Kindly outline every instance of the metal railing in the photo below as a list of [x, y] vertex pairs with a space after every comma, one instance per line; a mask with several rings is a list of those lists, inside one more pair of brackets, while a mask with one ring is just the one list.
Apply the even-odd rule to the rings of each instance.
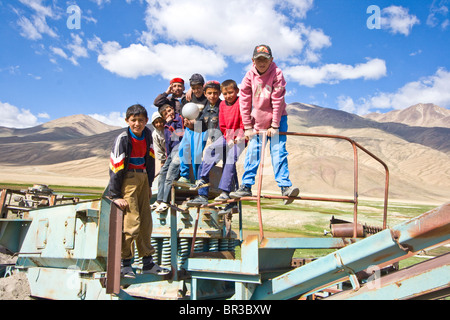
[[[353, 210], [353, 237], [357, 238], [357, 231], [358, 197], [358, 186], [359, 174], [358, 176], [359, 167], [358, 148], [364, 152], [382, 165], [385, 170], [385, 184], [384, 197], [383, 220], [383, 229], [387, 229], [387, 214], [389, 183], [389, 170], [386, 164], [379, 158], [355, 141], [345, 136], [321, 134], [285, 132], [280, 132], [279, 135], [293, 136], [310, 137], [334, 139], [346, 140], [352, 145], [354, 157], [354, 192], [353, 199], [332, 198], [322, 197], [305, 197], [307, 196], [294, 197], [294, 199], [300, 200], [321, 201], [347, 203], [352, 203], [354, 207]], [[225, 203], [229, 203], [240, 201], [257, 201], [257, 208], [259, 227], [259, 234], [261, 242], [264, 237], [261, 207], [261, 199], [290, 199], [285, 196], [262, 195], [261, 191], [262, 187], [262, 180], [264, 165], [264, 156], [261, 156], [261, 160], [258, 177], [257, 192], [257, 196], [245, 197], [226, 201]], [[257, 134], [262, 134], [262, 145], [261, 149], [263, 153], [267, 142], [267, 132], [262, 131]], [[212, 207], [223, 203], [225, 202], [216, 202], [203, 206], [206, 207]]]

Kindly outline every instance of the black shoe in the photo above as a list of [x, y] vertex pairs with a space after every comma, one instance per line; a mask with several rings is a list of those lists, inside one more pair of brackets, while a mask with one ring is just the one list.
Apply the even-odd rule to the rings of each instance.
[[[282, 196], [293, 197], [297, 197], [299, 193], [299, 188], [291, 186], [292, 187], [281, 187], [282, 192]], [[284, 204], [286, 205], [291, 203], [296, 199], [291, 199], [293, 198], [284, 200]]]
[[190, 200], [185, 204], [189, 207], [198, 207], [203, 205], [207, 205], [209, 202], [208, 203], [208, 198], [204, 196], [200, 196], [200, 195], [195, 198], [191, 200]]
[[249, 187], [245, 185], [241, 185], [239, 189], [229, 194], [230, 198], [234, 199], [238, 199], [244, 197], [250, 197], [252, 196], [251, 187]]

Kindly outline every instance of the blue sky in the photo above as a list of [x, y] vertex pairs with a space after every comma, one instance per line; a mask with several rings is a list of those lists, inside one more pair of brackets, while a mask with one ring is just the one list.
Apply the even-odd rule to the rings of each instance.
[[236, 80], [239, 84], [251, 64], [251, 55], [255, 46], [263, 43], [271, 46], [277, 65], [282, 68], [288, 83], [286, 101], [309, 103], [362, 115], [371, 112], [386, 112], [396, 109], [403, 109], [417, 103], [432, 103], [450, 109], [450, 0], [391, 1], [375, 0], [227, 0], [77, 0], [0, 0], [0, 126], [20, 128], [30, 127], [65, 116], [87, 114], [109, 124], [124, 125], [124, 111], [132, 104], [141, 103], [152, 113], [154, 97], [167, 89], [169, 79], [182, 76], [187, 82], [192, 73], [202, 73], [207, 80]]

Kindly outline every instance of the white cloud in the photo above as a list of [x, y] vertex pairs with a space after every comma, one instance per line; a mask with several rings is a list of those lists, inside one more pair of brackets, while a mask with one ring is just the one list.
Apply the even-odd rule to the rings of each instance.
[[4, 103], [0, 101], [0, 113], [3, 117], [0, 117], [0, 126], [11, 128], [27, 128], [39, 125], [38, 118], [42, 115], [46, 114], [41, 114], [37, 116], [33, 115], [30, 110], [26, 109], [21, 109], [8, 103]]
[[141, 76], [160, 75], [167, 80], [177, 76], [181, 76], [187, 78], [194, 73], [200, 73], [204, 75], [214, 75], [221, 74], [227, 65], [223, 57], [213, 51], [197, 46], [158, 44], [152, 47], [147, 46], [140, 44], [133, 44], [126, 48], [122, 48], [118, 42], [108, 42], [103, 44], [101, 52], [98, 57], [98, 62], [107, 70], [111, 72], [127, 78], [137, 78]]
[[393, 5], [383, 9], [381, 13], [381, 26], [383, 29], [387, 29], [394, 34], [399, 33], [408, 36], [410, 33], [414, 25], [420, 23], [420, 20], [414, 15], [410, 15], [407, 8], [402, 7]]
[[342, 80], [351, 80], [355, 79], [376, 80], [386, 76], [387, 69], [385, 61], [380, 59], [372, 59], [364, 63], [358, 64], [354, 66], [342, 64], [327, 64], [317, 68], [314, 68], [307, 65], [302, 65], [290, 67], [285, 67], [284, 72], [285, 76], [289, 79], [297, 82], [301, 85], [312, 87], [321, 83], [335, 84]]
[[427, 103], [433, 103], [442, 107], [450, 107], [450, 72], [441, 67], [434, 75], [420, 79], [420, 80], [408, 83], [394, 93], [381, 93], [371, 98], [369, 103], [371, 108], [384, 109], [390, 108], [399, 109], [403, 109], [420, 102]]
[[108, 114], [90, 114], [89, 116], [93, 118], [106, 124], [115, 126], [126, 127], [127, 125], [125, 121], [126, 116], [124, 112], [112, 112]]
[[313, 2], [309, 0], [288, 1], [282, 4], [278, 1], [272, 0], [247, 0], [244, 5], [241, 0], [230, 0], [225, 3], [221, 0], [191, 0], [179, 1], [175, 0], [155, 1], [147, 0], [146, 21], [148, 29], [145, 36], [152, 41], [161, 38], [165, 41], [177, 43], [186, 43], [193, 42], [212, 49], [226, 56], [232, 57], [236, 62], [246, 62], [251, 60], [252, 51], [256, 45], [263, 43], [271, 46], [276, 59], [286, 60], [302, 53], [305, 47], [315, 51], [319, 50], [330, 45], [330, 39], [319, 29], [309, 28], [298, 22], [298, 17], [304, 17], [311, 7]]
[[58, 36], [55, 30], [50, 27], [47, 22], [47, 18], [58, 19], [57, 15], [50, 6], [45, 6], [42, 4], [42, 0], [20, 0], [21, 3], [30, 9], [34, 12], [30, 18], [26, 17], [25, 15], [21, 14], [19, 10], [14, 10], [19, 16], [17, 23], [21, 30], [20, 34], [24, 37], [33, 40], [39, 40], [43, 38], [43, 33], [53, 38], [57, 38]]
[[449, 12], [449, 8], [448, 6], [450, 2], [449, 0], [440, 0], [438, 4], [436, 0], [434, 0], [430, 8], [430, 12], [427, 19], [427, 25], [431, 27], [435, 27], [439, 25], [440, 25], [441, 29], [445, 30], [449, 25], [450, 23], [449, 19], [447, 17]]
[[405, 85], [393, 93], [386, 92], [382, 92], [370, 97], [361, 98], [355, 103], [350, 97], [342, 96], [338, 97], [337, 102], [340, 109], [346, 111], [353, 112], [359, 114], [366, 114], [371, 111], [377, 111], [387, 109], [404, 109], [418, 103], [432, 103], [445, 108], [450, 108], [450, 72], [443, 68], [439, 68], [434, 75], [422, 78], [417, 81], [410, 82]]

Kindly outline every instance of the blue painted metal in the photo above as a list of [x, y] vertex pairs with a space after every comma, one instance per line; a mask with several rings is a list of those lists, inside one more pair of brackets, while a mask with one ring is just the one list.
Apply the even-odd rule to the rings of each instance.
[[14, 253], [18, 253], [19, 251], [32, 220], [28, 219], [0, 219], [0, 245], [4, 247], [10, 251]]
[[418, 298], [429, 295], [438, 296], [441, 290], [449, 291], [450, 282], [450, 253], [435, 258], [382, 277], [374, 277], [358, 291], [350, 290], [332, 296], [326, 299], [335, 300], [392, 300]]
[[251, 298], [256, 300], [269, 299], [289, 299], [312, 291], [347, 277], [374, 265], [379, 265], [405, 256], [410, 252], [420, 251], [433, 245], [441, 243], [450, 239], [450, 203], [449, 203], [390, 229], [385, 230], [337, 251], [294, 270], [268, 280], [256, 288]]

